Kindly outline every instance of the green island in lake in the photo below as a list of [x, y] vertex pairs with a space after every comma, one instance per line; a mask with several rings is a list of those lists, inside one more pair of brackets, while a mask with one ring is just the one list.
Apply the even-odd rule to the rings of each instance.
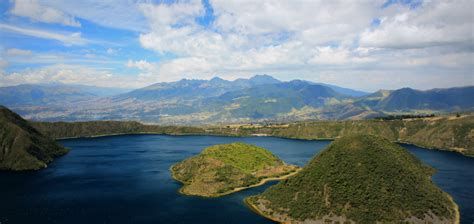
[[256, 212], [272, 220], [283, 223], [432, 223], [459, 223], [459, 212], [457, 206], [450, 196], [432, 183], [431, 177], [436, 170], [422, 163], [403, 148], [381, 137], [360, 134], [347, 136], [336, 140], [327, 148], [310, 161], [302, 170], [295, 175], [269, 188], [261, 194], [246, 198], [247, 204]]
[[188, 195], [194, 195], [206, 197], [217, 197], [255, 186], [261, 185], [271, 180], [277, 180], [284, 179], [296, 173], [299, 169], [298, 167], [286, 164], [266, 149], [252, 145], [241, 143], [233, 143], [229, 144], [215, 145], [205, 149], [198, 155], [192, 157], [173, 165], [170, 169], [172, 173], [173, 178], [185, 184], [180, 190], [181, 193]]

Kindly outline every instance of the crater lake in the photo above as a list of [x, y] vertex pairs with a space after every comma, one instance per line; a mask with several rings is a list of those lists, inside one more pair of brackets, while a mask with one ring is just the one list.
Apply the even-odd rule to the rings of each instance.
[[[199, 153], [203, 149], [211, 145], [235, 142], [245, 142], [266, 148], [272, 152], [287, 163], [302, 166], [331, 142], [329, 141], [317, 141], [295, 140], [271, 137], [233, 137], [197, 136], [136, 135], [124, 135], [103, 137], [61, 140], [60, 143], [72, 150], [68, 154], [55, 160], [47, 169], [25, 172], [0, 172], [0, 224], [17, 223], [228, 223], [273, 223], [250, 210], [243, 202], [244, 197], [257, 194], [276, 182], [272, 182], [265, 185], [218, 198], [206, 198], [185, 196], [178, 193], [181, 184], [171, 178], [169, 169], [172, 164]], [[439, 187], [451, 195], [459, 206], [461, 214], [461, 223], [472, 223], [474, 219], [474, 159], [451, 152], [424, 149], [416, 146], [401, 144], [417, 157], [438, 170], [432, 179]]]

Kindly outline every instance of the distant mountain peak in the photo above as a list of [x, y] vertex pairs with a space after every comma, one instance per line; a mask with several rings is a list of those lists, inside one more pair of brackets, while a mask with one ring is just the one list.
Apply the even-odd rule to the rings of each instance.
[[269, 84], [280, 83], [281, 81], [269, 75], [265, 74], [261, 75], [258, 74], [253, 76], [248, 80], [251, 82], [255, 84]]
[[215, 84], [220, 83], [226, 83], [230, 81], [228, 81], [216, 76], [209, 80], [209, 83], [217, 83]]

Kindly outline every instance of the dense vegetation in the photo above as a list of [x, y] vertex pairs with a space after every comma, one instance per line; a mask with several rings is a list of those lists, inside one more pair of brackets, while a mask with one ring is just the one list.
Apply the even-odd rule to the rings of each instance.
[[53, 158], [67, 153], [67, 150], [39, 132], [26, 121], [16, 114], [3, 106], [0, 106], [0, 170], [36, 170], [46, 167], [53, 159]]
[[243, 143], [234, 143], [232, 144], [216, 145], [205, 149], [201, 154], [203, 156], [213, 158], [221, 161], [229, 165], [237, 168], [247, 173], [251, 173], [256, 172], [267, 167], [283, 165], [283, 162], [270, 152], [263, 148]]
[[399, 120], [415, 118], [426, 118], [435, 117], [435, 114], [401, 114], [399, 115], [391, 115], [379, 117], [374, 117], [374, 119], [379, 120]]
[[230, 144], [217, 145], [206, 148], [201, 154], [187, 159], [172, 166], [171, 170], [174, 178], [184, 184], [183, 188], [179, 191], [186, 194], [212, 197], [230, 193], [237, 188], [246, 187], [257, 184], [265, 178], [281, 176], [288, 174], [296, 170], [296, 167], [287, 165], [267, 150], [259, 147], [242, 143], [234, 143]]
[[[261, 194], [247, 199], [249, 203], [260, 206], [262, 212], [269, 217], [286, 217], [290, 220], [302, 221], [307, 220], [329, 220], [344, 217], [345, 221], [351, 220], [358, 223], [395, 222], [402, 222], [415, 217], [422, 220], [434, 222], [446, 221], [452, 224], [456, 214], [455, 206], [449, 196], [434, 185], [430, 178], [435, 170], [425, 165], [401, 147], [383, 138], [369, 135], [351, 135], [336, 140], [326, 149], [314, 158], [297, 174], [269, 188]], [[430, 214], [436, 216], [430, 218]]]
[[88, 137], [104, 135], [150, 133], [156, 134], [169, 134], [173, 135], [186, 134], [201, 134], [205, 132], [204, 129], [196, 127], [176, 126], [145, 125], [134, 121], [89, 121], [87, 122], [32, 122], [33, 126], [46, 135], [56, 139], [65, 138]]

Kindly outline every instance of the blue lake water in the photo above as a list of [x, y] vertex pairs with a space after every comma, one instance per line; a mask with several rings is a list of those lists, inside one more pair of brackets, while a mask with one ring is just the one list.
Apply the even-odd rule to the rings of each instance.
[[[276, 182], [219, 198], [211, 199], [184, 196], [177, 193], [181, 185], [170, 177], [169, 167], [175, 163], [198, 153], [207, 146], [238, 141], [253, 144], [267, 148], [286, 162], [302, 166], [317, 153], [330, 143], [329, 141], [313, 141], [293, 140], [270, 137], [231, 137], [197, 136], [135, 135], [125, 135], [95, 138], [62, 140], [60, 143], [71, 149], [70, 153], [57, 159], [46, 169], [38, 171], [17, 173], [7, 172], [0, 172], [0, 224], [17, 223], [227, 223], [273, 223], [253, 213], [242, 201], [247, 196], [257, 194]], [[462, 223], [474, 223], [474, 159], [462, 156], [455, 153], [429, 150], [409, 145], [402, 145], [419, 158], [439, 170], [433, 177], [434, 182], [445, 191], [451, 194], [460, 207]]]

